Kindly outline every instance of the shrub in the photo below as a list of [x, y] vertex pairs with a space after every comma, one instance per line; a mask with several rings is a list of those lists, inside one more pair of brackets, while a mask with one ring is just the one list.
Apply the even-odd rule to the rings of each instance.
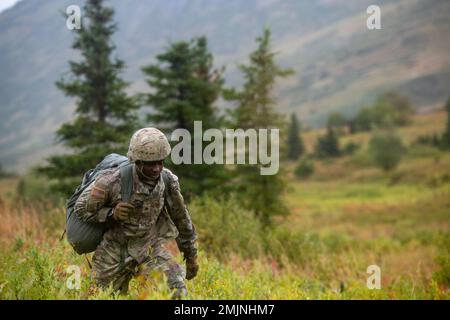
[[350, 155], [354, 154], [360, 147], [360, 145], [354, 142], [350, 141], [344, 147], [342, 151], [343, 151], [343, 154]]
[[302, 178], [307, 178], [313, 174], [314, 172], [314, 162], [308, 159], [302, 159], [299, 164], [296, 168], [294, 172], [297, 177]]
[[374, 134], [369, 143], [370, 153], [375, 164], [384, 170], [389, 171], [393, 169], [398, 165], [402, 158], [405, 152], [405, 148], [399, 136], [391, 131], [381, 132]]
[[450, 245], [450, 234], [448, 233], [439, 239], [440, 253], [435, 259], [436, 263], [439, 265], [439, 269], [435, 271], [433, 277], [438, 283], [446, 286], [450, 286], [450, 258], [448, 252]]
[[232, 252], [238, 253], [245, 257], [254, 257], [258, 256], [261, 250], [261, 237], [262, 227], [260, 222], [251, 211], [245, 210], [235, 196], [216, 198], [206, 195], [195, 199], [189, 204], [189, 210], [192, 214], [192, 218], [198, 230], [201, 244], [205, 251], [221, 258], [225, 258]]

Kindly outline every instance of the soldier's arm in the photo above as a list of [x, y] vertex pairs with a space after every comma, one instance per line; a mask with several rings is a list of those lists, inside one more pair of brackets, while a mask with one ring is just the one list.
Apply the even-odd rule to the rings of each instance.
[[87, 188], [81, 194], [76, 202], [74, 207], [74, 211], [81, 220], [88, 222], [105, 222], [110, 214], [112, 209], [106, 205], [109, 198], [111, 185], [106, 177], [99, 177]]
[[178, 230], [179, 234], [176, 240], [179, 249], [183, 254], [185, 259], [197, 256], [196, 240], [197, 240], [196, 230], [182, 196], [177, 176], [169, 172], [169, 180], [168, 209], [171, 218]]

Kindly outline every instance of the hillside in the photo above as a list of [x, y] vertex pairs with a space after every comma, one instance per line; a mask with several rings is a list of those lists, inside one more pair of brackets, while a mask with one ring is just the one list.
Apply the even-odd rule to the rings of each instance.
[[[382, 30], [370, 31], [366, 29], [366, 8], [374, 1], [366, 0], [324, 0], [308, 1], [286, 0], [261, 0], [212, 2], [205, 0], [177, 0], [168, 2], [135, 0], [132, 5], [124, 1], [112, 0], [120, 30], [115, 37], [119, 57], [126, 61], [127, 67], [124, 77], [132, 83], [130, 93], [148, 91], [139, 68], [153, 61], [155, 55], [163, 50], [168, 42], [203, 35], [207, 35], [218, 66], [227, 65], [226, 79], [228, 85], [239, 85], [242, 80], [236, 70], [236, 64], [245, 62], [248, 54], [254, 47], [254, 38], [260, 34], [264, 26], [271, 26], [274, 37], [274, 49], [279, 52], [278, 61], [284, 66], [293, 68], [297, 74], [280, 84], [278, 90], [280, 112], [288, 113], [295, 112], [312, 125], [321, 125], [329, 111], [338, 110], [350, 115], [365, 104], [370, 103], [376, 94], [387, 89], [395, 89], [411, 98], [415, 108], [425, 110], [441, 106], [449, 94], [450, 74], [450, 39], [447, 34], [450, 29], [450, 2], [446, 0], [388, 0], [378, 1], [382, 11]], [[0, 163], [7, 168], [22, 172], [40, 161], [50, 153], [62, 151], [56, 144], [54, 132], [62, 123], [71, 119], [74, 101], [66, 98], [55, 88], [54, 82], [69, 69], [67, 60], [77, 58], [71, 47], [73, 35], [66, 27], [61, 12], [70, 4], [82, 4], [81, 0], [24, 0], [0, 14]]]

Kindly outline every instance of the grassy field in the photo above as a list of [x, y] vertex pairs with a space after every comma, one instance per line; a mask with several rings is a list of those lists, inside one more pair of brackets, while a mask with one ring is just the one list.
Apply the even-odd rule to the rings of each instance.
[[[437, 113], [416, 116], [412, 125], [399, 131], [409, 148], [406, 157], [394, 172], [387, 174], [373, 166], [367, 156], [366, 147], [370, 134], [366, 133], [342, 137], [342, 143], [357, 142], [363, 146], [353, 155], [340, 158], [334, 161], [316, 161], [314, 175], [302, 181], [294, 176], [295, 163], [286, 163], [288, 187], [285, 197], [291, 215], [277, 221], [276, 227], [271, 230], [263, 230], [255, 218], [232, 201], [205, 197], [188, 204], [200, 235], [200, 274], [188, 284], [191, 299], [449, 299], [450, 269], [450, 154], [430, 147], [411, 145], [419, 135], [442, 132], [445, 124], [445, 114]], [[19, 188], [19, 178], [0, 180], [0, 299], [111, 299], [110, 293], [91, 289], [88, 265], [84, 257], [76, 255], [65, 240], [58, 240], [64, 227], [64, 206], [40, 196], [40, 181], [27, 177]], [[155, 273], [146, 278], [141, 277], [132, 280], [130, 294], [119, 299], [166, 299], [170, 297], [161, 274]], [[70, 276], [66, 268], [71, 265], [80, 266], [82, 279], [80, 291], [67, 289], [66, 282]], [[375, 264], [381, 269], [381, 289], [368, 289], [366, 284], [368, 276], [367, 267]], [[310, 151], [318, 131], [311, 131], [304, 135], [307, 146]], [[168, 246], [176, 253], [173, 243]]]

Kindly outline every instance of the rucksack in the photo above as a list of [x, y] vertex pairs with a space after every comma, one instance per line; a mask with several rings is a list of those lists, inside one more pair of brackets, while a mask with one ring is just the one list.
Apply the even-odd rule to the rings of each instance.
[[[133, 192], [133, 176], [132, 172], [133, 166], [129, 161], [127, 157], [113, 153], [106, 156], [95, 168], [91, 169], [84, 174], [81, 184], [76, 189], [66, 204], [66, 225], [67, 239], [74, 249], [79, 254], [83, 254], [95, 251], [95, 250], [103, 238], [104, 233], [111, 227], [111, 223], [98, 223], [82, 221], [78, 217], [74, 211], [74, 207], [77, 200], [84, 190], [88, 187], [102, 174], [107, 170], [116, 168], [120, 168], [121, 194], [123, 202], [128, 202]], [[166, 185], [164, 195], [167, 200], [167, 192], [168, 178], [164, 169], [162, 173], [163, 180]]]

